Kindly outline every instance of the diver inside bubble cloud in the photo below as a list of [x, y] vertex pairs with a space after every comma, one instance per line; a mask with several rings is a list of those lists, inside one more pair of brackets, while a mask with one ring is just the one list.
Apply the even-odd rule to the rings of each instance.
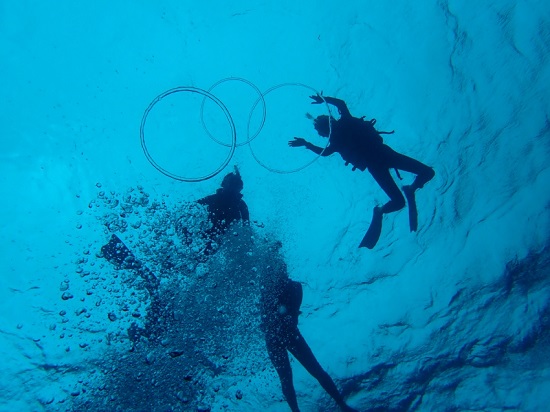
[[321, 137], [330, 137], [330, 142], [324, 150], [300, 137], [296, 137], [287, 144], [292, 147], [303, 147], [322, 156], [328, 156], [334, 153], [339, 153], [346, 165], [351, 164], [353, 170], [358, 169], [362, 171], [368, 170], [379, 185], [390, 199], [386, 204], [374, 208], [371, 224], [359, 246], [371, 249], [376, 245], [381, 233], [383, 215], [397, 211], [405, 207], [405, 199], [390, 173], [390, 169], [394, 168], [399, 176], [398, 169], [416, 174], [413, 184], [402, 187], [409, 206], [410, 231], [417, 231], [417, 214], [415, 198], [415, 191], [421, 188], [435, 176], [434, 169], [416, 160], [395, 151], [383, 143], [382, 134], [389, 134], [394, 133], [377, 131], [374, 127], [376, 120], [367, 121], [362, 118], [353, 117], [344, 101], [333, 97], [312, 95], [313, 104], [320, 104], [325, 102], [335, 106], [341, 115], [339, 121], [326, 115], [317, 116], [314, 120], [314, 127]]
[[250, 218], [248, 207], [243, 198], [242, 191], [244, 186], [242, 178], [236, 166], [234, 172], [228, 173], [223, 179], [220, 188], [213, 194], [197, 200], [198, 204], [206, 207], [210, 227], [202, 229], [197, 233], [186, 226], [187, 222], [183, 219], [176, 224], [176, 230], [188, 246], [195, 244], [199, 237], [201, 241], [202, 254], [199, 260], [204, 260], [205, 257], [215, 252], [221, 236], [225, 234], [231, 225], [238, 222], [248, 226]]
[[232, 223], [239, 220], [246, 224], [250, 220], [248, 207], [243, 198], [242, 191], [244, 186], [242, 178], [237, 167], [235, 167], [235, 171], [226, 175], [223, 179], [220, 188], [213, 194], [198, 200], [197, 203], [207, 206], [209, 218], [212, 224], [212, 228], [208, 230], [208, 234], [215, 236], [224, 234]]
[[261, 298], [260, 302], [262, 319], [261, 327], [265, 335], [266, 346], [269, 357], [280, 379], [283, 394], [288, 404], [293, 412], [299, 411], [296, 393], [293, 383], [293, 377], [288, 352], [292, 354], [315, 379], [317, 379], [326, 392], [334, 399], [342, 411], [352, 412], [356, 410], [348, 405], [331, 378], [318, 362], [298, 328], [298, 320], [303, 293], [301, 284], [289, 278], [286, 265], [279, 254], [280, 243], [271, 248], [272, 256], [267, 272], [261, 280]]
[[[234, 172], [227, 174], [222, 181], [221, 187], [213, 194], [200, 199], [196, 202], [206, 207], [208, 213], [209, 227], [200, 232], [197, 236], [201, 237], [202, 249], [196, 256], [197, 260], [204, 262], [211, 254], [215, 252], [217, 243], [222, 235], [226, 233], [231, 225], [238, 222], [248, 225], [249, 221], [249, 211], [241, 193], [244, 186], [241, 176], [236, 167]], [[143, 280], [143, 284], [149, 295], [151, 303], [146, 316], [144, 328], [139, 328], [135, 322], [127, 332], [133, 345], [143, 336], [149, 339], [160, 336], [165, 327], [162, 321], [167, 318], [158, 291], [160, 280], [154, 273], [135, 257], [133, 253], [116, 234], [112, 234], [110, 241], [101, 248], [101, 256], [105, 258], [117, 268], [131, 270]], [[187, 243], [193, 242], [192, 235], [185, 226], [179, 229]]]

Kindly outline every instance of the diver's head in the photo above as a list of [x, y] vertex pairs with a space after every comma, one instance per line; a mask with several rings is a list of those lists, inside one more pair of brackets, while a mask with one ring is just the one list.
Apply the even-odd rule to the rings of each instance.
[[235, 167], [235, 171], [226, 175], [221, 183], [221, 187], [225, 190], [237, 193], [241, 192], [244, 186], [241, 176], [237, 167]]
[[330, 133], [330, 121], [329, 116], [325, 115], [320, 115], [313, 119], [314, 127], [320, 136], [325, 137], [329, 137]]

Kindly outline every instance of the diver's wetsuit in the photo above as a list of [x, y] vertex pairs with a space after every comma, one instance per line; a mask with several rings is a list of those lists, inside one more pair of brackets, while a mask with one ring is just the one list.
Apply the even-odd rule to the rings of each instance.
[[204, 259], [215, 252], [216, 248], [214, 245], [220, 235], [223, 235], [232, 223], [239, 220], [246, 224], [249, 222], [249, 210], [244, 200], [242, 199], [243, 195], [238, 191], [221, 188], [214, 194], [198, 200], [197, 203], [207, 206], [209, 219], [213, 226], [200, 235], [205, 239], [206, 244], [203, 253], [205, 254], [199, 258]]
[[321, 385], [343, 410], [354, 411], [351, 407], [347, 406], [342, 396], [331, 378], [318, 362], [305, 340], [298, 329], [298, 318], [303, 295], [301, 284], [284, 277], [282, 280], [271, 285], [268, 291], [264, 289], [262, 297], [262, 328], [265, 333], [266, 345], [269, 357], [280, 378], [283, 393], [290, 407], [293, 412], [299, 411], [292, 375], [292, 371], [288, 354], [289, 351]]
[[241, 220], [244, 222], [249, 222], [249, 213], [248, 208], [244, 200], [242, 199], [243, 195], [237, 191], [220, 188], [213, 194], [198, 200], [197, 203], [207, 206], [209, 218], [213, 226], [211, 230], [211, 234], [223, 234], [232, 223], [237, 220]]

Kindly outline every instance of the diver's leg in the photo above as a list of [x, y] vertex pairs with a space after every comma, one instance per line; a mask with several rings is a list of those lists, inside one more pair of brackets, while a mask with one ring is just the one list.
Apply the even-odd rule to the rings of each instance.
[[116, 267], [122, 269], [130, 270], [140, 277], [144, 280], [144, 285], [149, 294], [151, 302], [146, 313], [144, 328], [138, 328], [134, 322], [128, 330], [128, 334], [132, 343], [132, 351], [140, 336], [150, 338], [161, 333], [163, 329], [162, 322], [165, 318], [164, 309], [165, 305], [159, 295], [158, 289], [160, 281], [151, 270], [141, 263], [124, 243], [116, 234], [112, 234], [109, 242], [101, 247], [101, 255]]
[[417, 175], [413, 183], [408, 188], [414, 192], [422, 187], [435, 176], [435, 171], [430, 167], [417, 160], [399, 153], [391, 150], [388, 155], [389, 159], [388, 163], [391, 167], [413, 173]]
[[280, 379], [283, 394], [292, 411], [293, 412], [299, 412], [299, 410], [296, 395], [293, 383], [292, 371], [287, 351], [283, 344], [276, 339], [268, 339], [266, 341], [266, 345], [269, 357]]
[[369, 167], [369, 171], [373, 177], [385, 193], [389, 196], [390, 200], [381, 207], [382, 214], [391, 213], [402, 209], [405, 205], [405, 200], [401, 192], [390, 174], [389, 169], [385, 167], [375, 166], [377, 167]]
[[337, 388], [333, 380], [317, 361], [313, 353], [305, 340], [299, 331], [298, 331], [295, 338], [289, 346], [288, 349], [293, 355], [313, 377], [317, 379], [326, 392], [335, 400], [342, 410], [349, 412], [354, 411], [354, 409], [348, 406], [345, 402], [343, 397]]
[[381, 235], [383, 215], [389, 213], [397, 211], [401, 209], [405, 206], [405, 199], [391, 176], [387, 167], [378, 165], [373, 165], [367, 169], [379, 185], [390, 198], [388, 202], [381, 207], [380, 206], [376, 206], [373, 211], [373, 216], [368, 230], [360, 243], [359, 247], [366, 247], [372, 250], [377, 243]]
[[393, 167], [402, 170], [414, 173], [417, 175], [414, 181], [411, 185], [407, 185], [403, 187], [403, 191], [407, 200], [409, 212], [410, 231], [417, 231], [418, 221], [418, 215], [415, 196], [415, 191], [421, 188], [435, 176], [435, 171], [430, 167], [414, 159], [396, 152], [390, 149], [388, 152], [388, 163]]

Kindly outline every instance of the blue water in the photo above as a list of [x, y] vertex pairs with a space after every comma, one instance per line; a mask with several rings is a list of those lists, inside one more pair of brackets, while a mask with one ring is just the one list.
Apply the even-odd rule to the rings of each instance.
[[[313, 352], [352, 406], [360, 410], [423, 411], [446, 410], [545, 411], [550, 390], [549, 321], [550, 135], [550, 6], [541, 1], [436, 1], [413, 5], [357, 2], [168, 2], [99, 1], [92, 4], [17, 2], [0, 2], [0, 73], [3, 80], [0, 103], [1, 181], [3, 189], [0, 261], [0, 347], [4, 353], [0, 377], [0, 411], [126, 410], [131, 411], [288, 411], [279, 380], [266, 352], [258, 309], [262, 277], [270, 263], [270, 244], [280, 241], [290, 276], [304, 285], [299, 327]], [[396, 130], [383, 140], [394, 149], [434, 167], [437, 176], [417, 193], [419, 231], [410, 233], [407, 208], [384, 217], [381, 239], [372, 250], [357, 247], [371, 221], [373, 207], [388, 199], [368, 172], [352, 171], [337, 154], [319, 159], [302, 148], [289, 148], [287, 142], [297, 135], [322, 146], [306, 114], [326, 114], [327, 105], [311, 105], [309, 95], [320, 92], [344, 99], [354, 117], [376, 118], [379, 130]], [[177, 227], [182, 218], [199, 229], [205, 218], [192, 202], [214, 192], [233, 167], [239, 167], [251, 216], [250, 228], [231, 230], [213, 258], [197, 262], [195, 250], [183, 243]], [[165, 305], [158, 322], [163, 338], [132, 344], [128, 331], [133, 323], [142, 328], [151, 320], [152, 297], [145, 282], [131, 270], [117, 269], [101, 255], [101, 248], [115, 232], [161, 281], [157, 298]], [[334, 402], [296, 360], [291, 361], [301, 411], [336, 411]], [[146, 110], [160, 93], [178, 87], [186, 89], [158, 100], [147, 114]], [[410, 184], [415, 176], [402, 171], [402, 181], [393, 173], [399, 186]], [[149, 156], [169, 174], [154, 168], [142, 148], [144, 139]]]

